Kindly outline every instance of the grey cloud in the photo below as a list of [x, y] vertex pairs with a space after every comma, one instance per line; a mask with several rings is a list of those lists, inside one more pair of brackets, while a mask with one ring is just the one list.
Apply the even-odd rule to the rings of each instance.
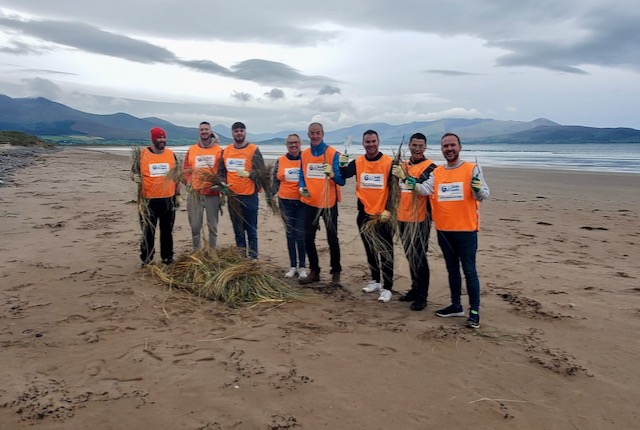
[[234, 91], [231, 95], [231, 97], [241, 102], [247, 102], [252, 100], [253, 98], [254, 97], [250, 94], [245, 92], [240, 92]]
[[432, 74], [447, 76], [467, 76], [478, 75], [480, 74], [467, 72], [453, 70], [433, 69], [429, 69], [431, 70], [426, 70], [425, 73]]
[[201, 72], [251, 81], [265, 85], [276, 85], [292, 87], [305, 86], [319, 86], [335, 80], [320, 76], [308, 76], [283, 63], [259, 59], [249, 59], [236, 64], [230, 70], [210, 60], [191, 60], [179, 59], [171, 51], [153, 44], [121, 35], [108, 32], [87, 24], [75, 22], [53, 21], [25, 21], [0, 15], [0, 25], [29, 36], [94, 53], [125, 59], [140, 63], [155, 63], [174, 64]]
[[188, 68], [205, 73], [209, 73], [224, 76], [233, 76], [233, 73], [226, 68], [217, 64], [217, 63], [207, 60], [177, 60], [176, 63]]
[[335, 86], [328, 85], [326, 85], [322, 87], [318, 93], [319, 95], [323, 95], [340, 94], [341, 92], [340, 88], [339, 88]]
[[76, 48], [93, 53], [116, 57], [142, 63], [175, 62], [176, 56], [168, 50], [146, 42], [101, 30], [96, 27], [87, 24], [76, 22], [54, 21], [49, 20], [43, 21], [10, 19], [5, 16], [0, 16], [0, 25], [22, 33], [26, 35], [32, 36], [59, 44]]
[[50, 50], [46, 47], [42, 46], [38, 46], [26, 43], [16, 40], [10, 40], [8, 44], [0, 47], [0, 52], [18, 55], [41, 54]]
[[31, 79], [22, 79], [22, 82], [30, 93], [47, 98], [53, 100], [57, 100], [63, 92], [59, 86], [52, 82], [48, 80], [36, 77]]
[[282, 63], [259, 59], [251, 59], [240, 62], [231, 67], [235, 77], [264, 84], [293, 86], [291, 84], [304, 85], [317, 85], [333, 81], [332, 79], [319, 76], [309, 76], [302, 74], [294, 68]]
[[270, 99], [273, 100], [285, 99], [285, 94], [282, 90], [277, 88], [273, 88], [272, 90], [264, 94]]

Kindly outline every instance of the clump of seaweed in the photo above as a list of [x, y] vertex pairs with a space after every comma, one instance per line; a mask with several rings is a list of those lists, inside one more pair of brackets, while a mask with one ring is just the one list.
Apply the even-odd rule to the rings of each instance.
[[160, 266], [154, 265], [148, 266], [156, 278], [169, 287], [187, 291], [199, 297], [222, 301], [232, 306], [236, 306], [242, 303], [274, 303], [290, 301], [305, 301], [311, 298], [308, 292], [288, 284], [282, 280], [269, 274], [259, 262], [247, 259], [237, 247], [226, 247], [213, 249], [208, 246], [193, 253], [185, 253], [178, 256], [173, 264]]

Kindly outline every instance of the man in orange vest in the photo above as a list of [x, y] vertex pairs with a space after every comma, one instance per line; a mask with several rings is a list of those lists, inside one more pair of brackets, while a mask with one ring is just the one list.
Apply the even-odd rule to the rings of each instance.
[[258, 196], [260, 175], [265, 173], [263, 157], [257, 145], [246, 141], [246, 126], [241, 122], [236, 122], [231, 127], [234, 143], [224, 148], [218, 175], [224, 183], [228, 184], [229, 192], [233, 194], [239, 203], [235, 207], [231, 205], [229, 210], [234, 232], [236, 246], [244, 250], [248, 258], [254, 260], [258, 259], [258, 242], [257, 229], [259, 200]]
[[480, 303], [480, 285], [476, 267], [476, 257], [478, 242], [477, 234], [480, 226], [479, 208], [480, 202], [489, 196], [489, 191], [479, 167], [475, 164], [463, 161], [458, 157], [462, 147], [459, 137], [453, 133], [445, 133], [441, 139], [441, 148], [446, 164], [436, 168], [425, 182], [417, 185], [418, 194], [431, 196], [434, 223], [447, 268], [451, 299], [450, 305], [435, 312], [438, 317], [460, 317], [465, 315], [461, 302], [461, 289], [462, 281], [460, 271], [461, 265], [465, 276], [470, 308], [469, 316], [466, 323], [467, 327], [476, 329], [480, 327], [479, 307]]
[[431, 220], [431, 210], [427, 197], [414, 194], [415, 184], [425, 182], [436, 167], [432, 160], [426, 158], [424, 154], [427, 148], [427, 137], [421, 133], [416, 133], [411, 136], [408, 146], [410, 153], [410, 159], [401, 165], [393, 165], [392, 174], [400, 180], [400, 199], [397, 214], [400, 235], [406, 257], [409, 265], [411, 281], [411, 288], [408, 293], [398, 299], [403, 302], [411, 302], [410, 309], [416, 311], [421, 311], [426, 307], [430, 278], [430, 272], [427, 257]]
[[319, 259], [315, 243], [316, 233], [319, 227], [319, 218], [323, 218], [329, 246], [332, 281], [334, 285], [340, 285], [340, 274], [342, 270], [340, 260], [340, 249], [337, 231], [338, 209], [338, 203], [340, 199], [340, 187], [346, 182], [340, 173], [339, 162], [339, 153], [323, 141], [324, 133], [322, 124], [315, 122], [308, 126], [308, 136], [310, 140], [310, 147], [304, 150], [301, 155], [301, 165], [299, 187], [301, 202], [306, 205], [305, 224], [305, 247], [309, 263], [310, 270], [306, 278], [298, 280], [300, 284], [308, 284], [320, 281], [320, 272]]
[[142, 150], [139, 165], [134, 164], [131, 169], [131, 178], [137, 183], [141, 184], [141, 196], [145, 202], [144, 213], [140, 215], [140, 223], [142, 230], [142, 238], [140, 246], [140, 258], [144, 267], [152, 261], [155, 253], [155, 233], [158, 223], [160, 228], [160, 252], [163, 263], [170, 265], [173, 261], [173, 240], [172, 233], [175, 217], [175, 211], [179, 205], [179, 188], [176, 182], [167, 180], [166, 175], [176, 166], [177, 160], [173, 152], [166, 147], [166, 132], [158, 126], [150, 130], [152, 145]]
[[189, 148], [185, 156], [183, 167], [185, 178], [185, 183], [191, 187], [187, 201], [187, 213], [192, 235], [192, 243], [194, 251], [200, 248], [200, 240], [204, 213], [206, 213], [209, 246], [215, 249], [217, 242], [217, 236], [218, 216], [220, 208], [220, 190], [216, 189], [211, 182], [207, 182], [203, 177], [203, 174], [216, 175], [222, 154], [222, 149], [219, 144], [219, 137], [212, 131], [209, 122], [200, 122], [199, 127], [199, 139], [197, 143]]
[[[378, 133], [373, 130], [368, 130], [363, 133], [362, 144], [365, 150], [365, 154], [350, 162], [347, 154], [340, 155], [339, 160], [341, 174], [346, 179], [356, 176], [357, 216], [356, 221], [364, 246], [368, 264], [371, 274], [371, 281], [362, 289], [366, 293], [380, 291], [378, 301], [385, 303], [389, 302], [392, 296], [394, 268], [393, 263], [393, 229], [390, 223], [390, 203], [389, 194], [393, 160], [390, 156], [382, 154], [379, 150], [379, 140]], [[373, 230], [377, 236], [374, 241], [363, 232], [363, 228], [367, 222], [377, 222]]]

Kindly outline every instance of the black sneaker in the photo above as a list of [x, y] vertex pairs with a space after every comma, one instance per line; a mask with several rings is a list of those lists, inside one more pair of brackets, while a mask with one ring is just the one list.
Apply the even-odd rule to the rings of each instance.
[[162, 261], [165, 265], [169, 265], [173, 263], [174, 261], [175, 260], [171, 257], [167, 258], [162, 259]]
[[410, 309], [413, 311], [421, 311], [426, 308], [427, 304], [427, 303], [426, 299], [422, 298], [418, 298], [410, 305]]
[[480, 321], [479, 312], [476, 310], [471, 310], [470, 313], [469, 317], [466, 322], [466, 327], [474, 329], [476, 329], [480, 327]]
[[411, 289], [405, 294], [401, 296], [398, 300], [402, 302], [412, 302], [416, 300], [417, 300], [418, 296], [415, 290]]
[[456, 306], [452, 304], [445, 308], [436, 311], [436, 315], [440, 317], [461, 317], [465, 316], [463, 309], [464, 308], [460, 305]]

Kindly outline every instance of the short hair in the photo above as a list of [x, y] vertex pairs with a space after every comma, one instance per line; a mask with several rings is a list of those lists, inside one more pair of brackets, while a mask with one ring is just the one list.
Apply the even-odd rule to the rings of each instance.
[[321, 130], [324, 131], [323, 126], [321, 123], [317, 122], [311, 122], [313, 123], [309, 124], [308, 129], [309, 129], [313, 126], [315, 125], [320, 127]]
[[363, 133], [363, 138], [364, 140], [364, 136], [374, 134], [379, 141], [379, 137], [378, 133], [375, 130], [369, 129]]
[[199, 126], [206, 125], [208, 125], [210, 128], [210, 124], [211, 123], [204, 121], [200, 123]]
[[450, 136], [454, 136], [457, 140], [459, 145], [461, 145], [461, 141], [458, 135], [454, 133], [448, 132], [449, 133], [445, 133], [441, 138], [441, 142], [446, 137]]
[[426, 144], [427, 140], [426, 136], [422, 133], [417, 132], [410, 136], [409, 142], [414, 139], [424, 140]]
[[246, 129], [246, 127], [244, 123], [240, 122], [236, 122], [232, 125], [231, 129], [232, 131], [238, 129]]
[[300, 140], [301, 142], [301, 139], [299, 135], [295, 133], [291, 133], [293, 134], [289, 134], [285, 140], [285, 142], [287, 141], [289, 137], [293, 137], [292, 136], [297, 138], [299, 142]]

